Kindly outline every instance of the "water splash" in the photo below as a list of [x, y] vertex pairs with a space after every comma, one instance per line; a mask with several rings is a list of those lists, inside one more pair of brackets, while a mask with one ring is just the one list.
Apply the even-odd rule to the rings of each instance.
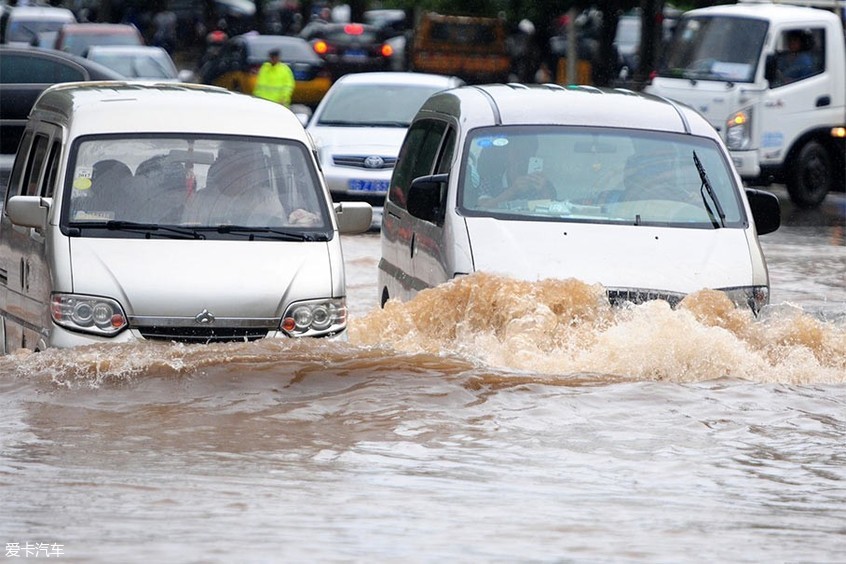
[[725, 377], [765, 382], [816, 383], [846, 383], [846, 329], [791, 307], [778, 308], [766, 318], [755, 318], [748, 310], [736, 308], [723, 292], [705, 290], [689, 295], [676, 310], [661, 300], [624, 308], [612, 308], [605, 299], [603, 287], [570, 280], [520, 281], [477, 272], [420, 293], [408, 303], [388, 302], [383, 310], [374, 311], [351, 325], [351, 342], [362, 344], [390, 343], [397, 350], [462, 356], [481, 364], [521, 372], [564, 375], [597, 374], [635, 379], [693, 382]]

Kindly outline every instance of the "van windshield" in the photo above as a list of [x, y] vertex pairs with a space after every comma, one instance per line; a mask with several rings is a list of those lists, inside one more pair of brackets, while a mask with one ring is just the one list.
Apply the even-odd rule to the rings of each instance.
[[769, 23], [764, 20], [723, 16], [681, 18], [678, 25], [671, 45], [667, 51], [668, 55], [667, 62], [657, 75], [664, 77], [733, 82], [753, 82], [761, 54]]
[[295, 240], [291, 233], [309, 234], [306, 240], [332, 237], [332, 227], [327, 202], [316, 170], [307, 148], [298, 142], [237, 137], [117, 136], [82, 137], [72, 149], [62, 202], [62, 226], [79, 235], [88, 236], [155, 236], [184, 237], [186, 233], [199, 233], [198, 238], [243, 238], [249, 236]]
[[632, 225], [667, 225], [708, 229], [744, 226], [745, 218], [732, 169], [713, 140], [687, 135], [622, 129], [544, 126], [540, 127], [500, 127], [475, 130], [468, 140], [460, 182], [459, 200], [462, 213], [468, 216], [483, 216], [507, 219], [612, 223]]

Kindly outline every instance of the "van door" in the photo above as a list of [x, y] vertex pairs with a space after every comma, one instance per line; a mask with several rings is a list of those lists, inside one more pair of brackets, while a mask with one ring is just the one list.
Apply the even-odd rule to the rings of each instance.
[[[3, 242], [0, 254], [0, 272], [5, 271], [5, 282], [6, 306], [2, 309], [6, 324], [5, 351], [20, 348], [35, 348], [45, 329], [43, 323], [50, 293], [50, 276], [47, 265], [45, 249], [45, 230], [13, 225], [4, 212], [0, 229], [0, 238]], [[55, 127], [44, 124], [27, 133], [27, 139], [20, 145], [6, 198], [16, 195], [43, 196], [52, 195], [52, 189], [48, 184], [48, 178], [55, 182], [61, 150], [60, 138], [56, 138]]]
[[27, 129], [22, 137], [9, 179], [4, 202], [3, 212], [0, 216], [0, 317], [0, 332], [3, 338], [0, 344], [3, 355], [23, 345], [23, 324], [20, 263], [17, 249], [22, 228], [13, 226], [7, 215], [5, 202], [11, 197], [22, 193], [22, 182], [27, 165], [33, 138], [33, 132]]
[[379, 267], [391, 283], [390, 296], [382, 296], [383, 303], [388, 298], [409, 299], [418, 291], [428, 286], [414, 276], [413, 257], [420, 247], [417, 233], [422, 228], [423, 221], [410, 215], [407, 209], [407, 196], [413, 179], [432, 174], [447, 125], [445, 121], [426, 118], [413, 123], [407, 133], [398, 158], [397, 165], [394, 171], [383, 211], [383, 220], [381, 233], [382, 245], [382, 256]]
[[[411, 253], [414, 278], [424, 287], [434, 287], [454, 277], [456, 273], [455, 256], [457, 247], [464, 247], [458, 243], [467, 237], [463, 222], [457, 222], [448, 209], [448, 187], [454, 182], [443, 182], [440, 187], [440, 197], [430, 215], [435, 218], [433, 222], [419, 220], [414, 223], [413, 237]], [[431, 150], [431, 157], [426, 174], [450, 174], [456, 146], [456, 130], [443, 122], [432, 120], [430, 133], [421, 149], [422, 156], [428, 160]]]

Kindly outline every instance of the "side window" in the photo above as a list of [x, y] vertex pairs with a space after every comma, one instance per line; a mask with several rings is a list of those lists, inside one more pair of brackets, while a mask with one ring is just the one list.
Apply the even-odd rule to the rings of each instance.
[[392, 179], [392, 183], [389, 193], [389, 200], [404, 208], [411, 182], [416, 178], [432, 174], [435, 169], [435, 165], [446, 124], [437, 120], [422, 120], [414, 124], [408, 134], [401, 150], [397, 168]]
[[47, 154], [49, 139], [44, 135], [40, 134], [36, 134], [33, 144], [32, 153], [27, 165], [24, 177], [24, 194], [30, 196], [36, 196], [40, 194], [40, 186], [41, 174]]
[[56, 183], [58, 176], [60, 156], [61, 156], [61, 141], [54, 140], [51, 147], [46, 169], [45, 178], [41, 185], [40, 195], [44, 197], [53, 197], [56, 187]]
[[82, 81], [86, 78], [81, 69], [63, 62], [50, 59], [45, 57], [25, 56], [11, 54], [0, 57], [0, 73], [3, 77], [3, 83], [10, 83], [50, 84], [59, 82]]
[[454, 154], [457, 135], [453, 128], [448, 128], [444, 140], [443, 147], [439, 155], [436, 173], [449, 173]]
[[774, 87], [792, 83], [822, 73], [825, 68], [825, 30], [821, 28], [802, 29], [798, 28], [783, 31], [779, 38], [779, 44], [776, 56], [776, 71]]
[[26, 130], [19, 145], [7, 187], [7, 192], [5, 196], [6, 201], [10, 197], [21, 194], [22, 179], [30, 149], [33, 135], [31, 131]]

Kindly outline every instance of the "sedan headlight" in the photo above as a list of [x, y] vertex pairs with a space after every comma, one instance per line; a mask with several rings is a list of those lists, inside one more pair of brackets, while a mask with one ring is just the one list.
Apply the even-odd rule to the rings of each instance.
[[100, 297], [70, 294], [53, 294], [51, 304], [51, 317], [56, 324], [70, 330], [110, 337], [115, 335], [124, 329], [127, 325], [126, 317], [119, 303], [113, 299]]
[[280, 325], [280, 329], [291, 337], [312, 337], [330, 335], [344, 330], [347, 322], [347, 310], [345, 298], [297, 302], [290, 305], [285, 312]]
[[749, 148], [751, 144], [752, 111], [750, 107], [737, 112], [730, 117], [726, 124], [726, 145], [729, 150], [744, 150]]

